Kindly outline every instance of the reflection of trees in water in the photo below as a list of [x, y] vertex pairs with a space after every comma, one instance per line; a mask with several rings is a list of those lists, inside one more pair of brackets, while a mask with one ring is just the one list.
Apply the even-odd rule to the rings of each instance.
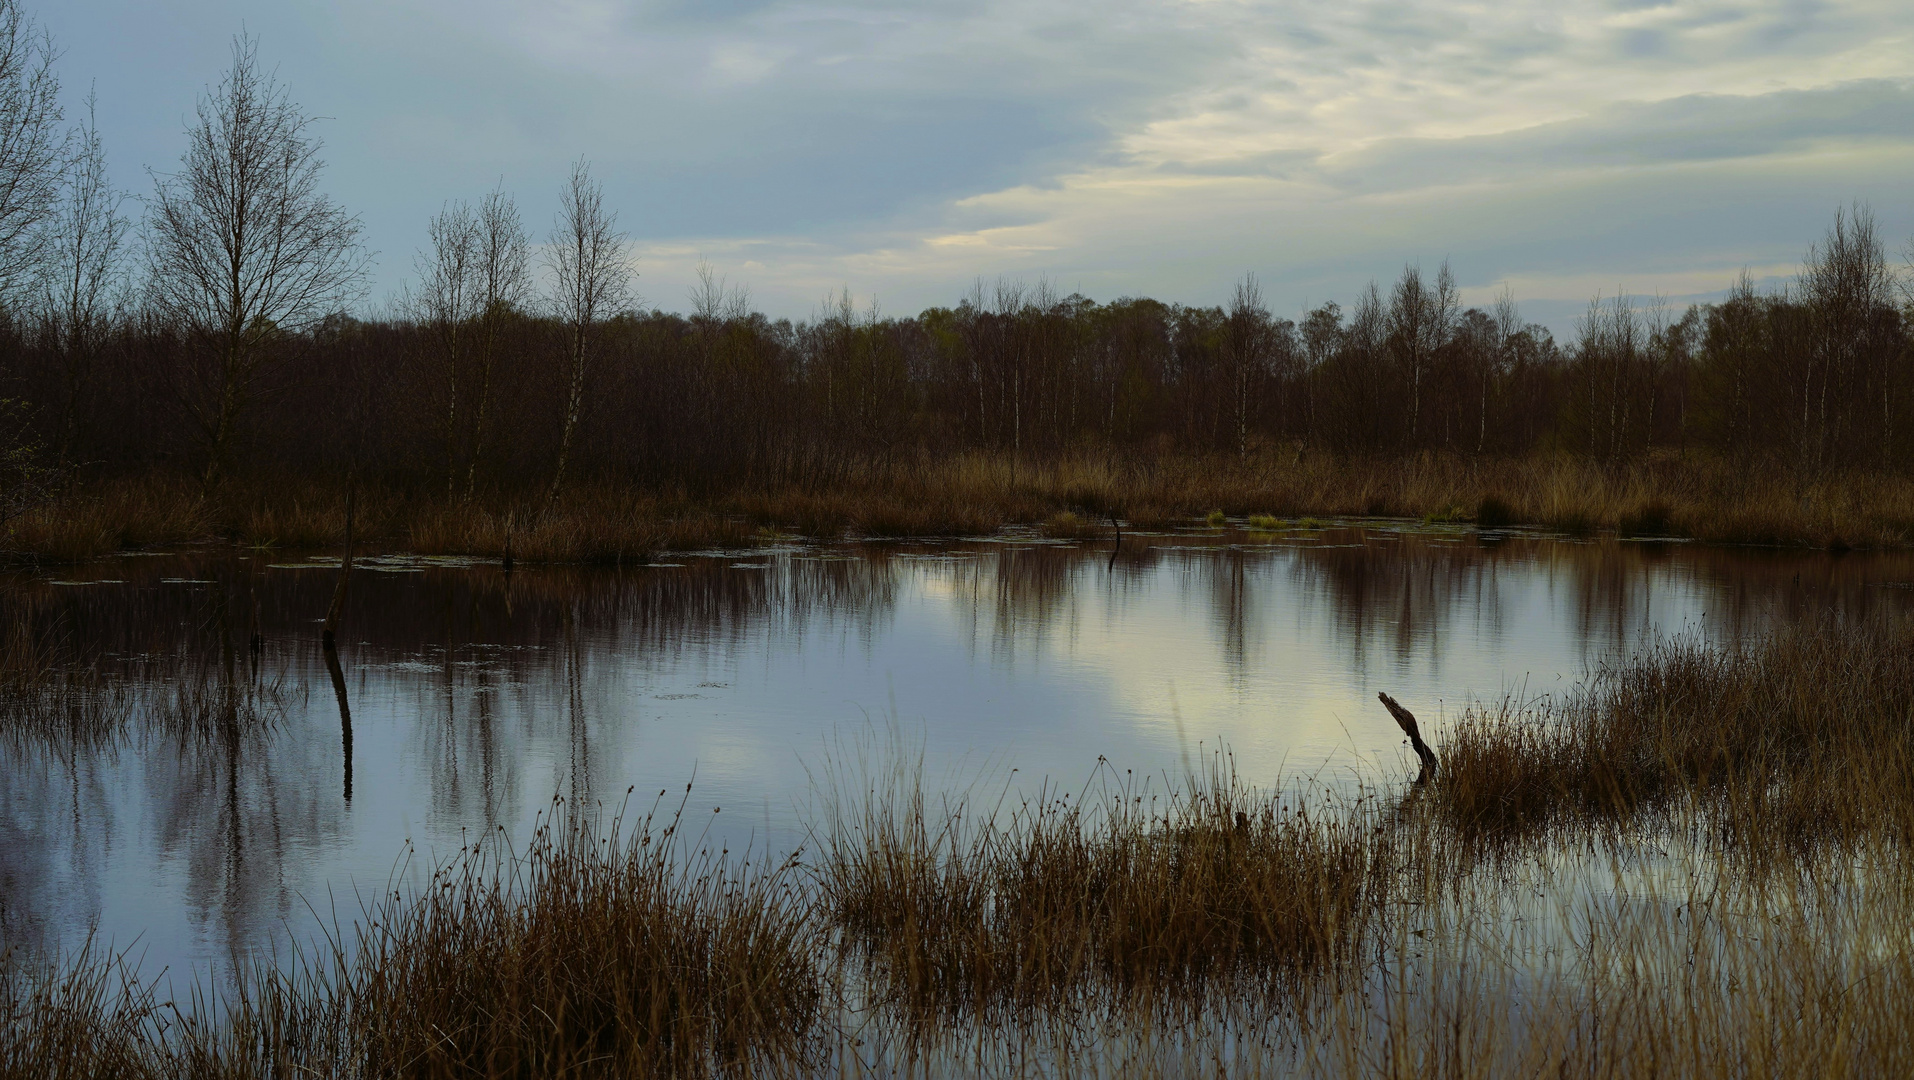
[[[357, 573], [340, 649], [341, 685], [335, 685], [317, 639], [315, 620], [329, 601], [333, 576], [322, 570], [259, 570], [247, 559], [122, 559], [94, 575], [125, 582], [77, 587], [28, 583], [19, 608], [39, 639], [58, 642], [64, 655], [139, 686], [142, 703], [108, 739], [52, 745], [55, 728], [0, 745], [0, 789], [10, 810], [0, 830], [0, 935], [15, 942], [33, 926], [83, 927], [98, 916], [107, 844], [151, 844], [159, 859], [182, 868], [189, 908], [215, 940], [247, 941], [296, 912], [302, 857], [344, 833], [348, 817], [349, 695], [363, 700], [369, 664], [389, 690], [418, 694], [420, 723], [411, 725], [428, 769], [431, 815], [437, 822], [491, 827], [517, 811], [528, 748], [553, 745], [562, 789], [587, 799], [596, 788], [596, 725], [609, 713], [596, 699], [618, 654], [666, 657], [742, 643], [755, 633], [797, 638], [812, 632], [853, 632], [868, 644], [882, 635], [894, 604], [893, 569], [880, 553], [867, 558], [759, 557], [765, 570], [739, 571], [714, 560], [625, 575], [564, 567], [505, 576], [490, 568]], [[260, 695], [267, 671], [283, 672], [287, 714], [275, 720]], [[258, 656], [249, 647], [255, 626], [265, 645]]]
[[112, 807], [114, 772], [98, 753], [69, 757], [8, 741], [0, 744], [0, 949], [12, 945], [41, 946], [42, 933], [59, 926], [88, 925], [99, 919], [102, 904], [101, 877], [114, 846], [121, 841], [118, 819], [101, 809]]
[[979, 560], [972, 571], [989, 576], [983, 595], [989, 596], [991, 617], [991, 655], [997, 662], [1014, 665], [1019, 653], [1032, 654], [1040, 653], [1060, 622], [1068, 635], [1073, 631], [1078, 614], [1073, 587], [1077, 571], [1095, 563], [1085, 559], [1081, 548], [1045, 545], [1001, 545], [993, 558]]
[[[77, 742], [69, 726], [21, 722], [10, 734], [0, 764], [8, 790], [8, 865], [18, 856], [46, 863], [25, 877], [0, 870], [7, 941], [37, 926], [84, 926], [99, 913], [101, 881], [111, 846], [150, 845], [156, 861], [179, 869], [194, 917], [233, 944], [254, 939], [262, 921], [290, 914], [300, 869], [289, 853], [337, 834], [344, 818], [336, 779], [315, 791], [309, 777], [340, 777], [339, 743], [286, 737], [280, 687], [250, 646], [252, 594], [239, 565], [220, 563], [182, 583], [136, 582], [125, 588], [44, 586], [23, 591], [23, 603], [40, 639], [55, 643], [63, 659], [99, 673], [93, 692], [110, 703], [114, 721]], [[87, 918], [74, 918], [76, 906], [90, 907]]]
[[1345, 529], [1322, 534], [1319, 543], [1298, 546], [1288, 564], [1290, 578], [1299, 591], [1322, 599], [1339, 637], [1358, 670], [1364, 670], [1372, 650], [1387, 650], [1399, 664], [1408, 662], [1419, 648], [1439, 660], [1451, 625], [1464, 611], [1474, 615], [1477, 634], [1500, 636], [1503, 625], [1502, 599], [1496, 565], [1503, 552], [1468, 544], [1429, 541], [1414, 536]]
[[[733, 571], [730, 560], [687, 559], [687, 566], [623, 572], [574, 567], [522, 569], [508, 577], [494, 567], [438, 568], [399, 572], [373, 565], [356, 567], [350, 603], [340, 638], [343, 655], [416, 657], [451, 640], [506, 644], [518, 649], [500, 662], [530, 675], [543, 662], [563, 666], [557, 653], [572, 620], [587, 650], [681, 650], [743, 640], [753, 632], [852, 631], [869, 640], [883, 632], [896, 593], [892, 561], [881, 549], [853, 557], [815, 557], [804, 552], [752, 556], [744, 561], [769, 567], [758, 571]], [[118, 560], [90, 572], [125, 584], [74, 588], [35, 583], [21, 590], [37, 633], [61, 641], [70, 653], [92, 662], [125, 663], [187, 651], [215, 658], [223, 654], [222, 633], [243, 653], [254, 606], [269, 652], [291, 661], [303, 676], [322, 669], [315, 623], [330, 600], [333, 578], [326, 569], [252, 571], [248, 560], [152, 558]]]
[[1248, 670], [1248, 660], [1253, 640], [1260, 640], [1261, 620], [1256, 613], [1255, 597], [1260, 594], [1250, 587], [1252, 560], [1261, 561], [1264, 553], [1253, 554], [1238, 545], [1217, 550], [1212, 557], [1198, 561], [1199, 572], [1206, 581], [1209, 604], [1225, 668], [1240, 692]]
[[309, 778], [339, 776], [338, 745], [325, 740], [289, 737], [277, 687], [228, 678], [223, 665], [189, 662], [171, 677], [143, 684], [127, 701], [127, 719], [112, 739], [90, 743], [83, 754], [11, 739], [0, 756], [0, 779], [8, 811], [0, 854], [0, 932], [7, 942], [30, 940], [46, 929], [85, 927], [100, 915], [102, 880], [115, 849], [148, 844], [157, 862], [178, 868], [195, 924], [232, 945], [249, 942], [292, 912], [303, 881], [298, 853], [342, 832], [345, 811], [333, 784], [315, 789]]
[[[1914, 578], [1914, 558], [1903, 552], [1845, 556], [1799, 550], [1719, 547], [1607, 540], [1573, 545], [1528, 541], [1522, 556], [1549, 571], [1551, 581], [1566, 579], [1571, 590], [1569, 610], [1577, 637], [1588, 654], [1619, 652], [1651, 634], [1703, 633], [1726, 643], [1743, 642], [1775, 625], [1834, 615], [1861, 620], [1907, 609], [1912, 594], [1901, 588], [1883, 588], [1883, 583]], [[1693, 606], [1702, 613], [1701, 622], [1685, 626], [1676, 605]]]
[[1580, 543], [1519, 537], [1485, 543], [1470, 537], [1459, 542], [1348, 530], [1324, 535], [1324, 545], [1299, 547], [1289, 573], [1298, 587], [1321, 596], [1354, 663], [1361, 666], [1373, 648], [1384, 648], [1405, 662], [1420, 648], [1438, 660], [1459, 619], [1472, 619], [1474, 636], [1502, 638], [1511, 619], [1510, 572], [1540, 575], [1587, 656], [1624, 650], [1651, 632], [1683, 633], [1677, 612], [1691, 603], [1705, 613], [1705, 624], [1693, 628], [1725, 641], [1740, 641], [1777, 623], [1834, 614], [1860, 618], [1909, 608], [1914, 589], [1883, 587], [1883, 582], [1914, 582], [1914, 554], [1888, 553], [1844, 557], [1812, 552], [1604, 540]]
[[1778, 620], [1797, 621], [1831, 612], [1862, 618], [1907, 610], [1914, 605], [1914, 553], [1829, 554], [1744, 548], [1740, 549], [1694, 549], [1693, 572], [1704, 592], [1711, 629], [1729, 640], [1743, 640]]
[[1036, 655], [1059, 630], [1073, 642], [1081, 630], [1082, 600], [1090, 590], [1103, 594], [1105, 612], [1113, 616], [1130, 599], [1148, 592], [1161, 552], [1133, 537], [1112, 561], [1107, 545], [1001, 544], [965, 551], [962, 556], [913, 562], [918, 572], [938, 582], [953, 601], [961, 636], [967, 640], [974, 659], [981, 639], [988, 635], [988, 653], [993, 662], [1014, 666], [1020, 656]]
[[[137, 728], [131, 746], [140, 766], [151, 825], [150, 838], [162, 860], [183, 867], [189, 910], [203, 929], [210, 928], [236, 949], [250, 943], [267, 924], [292, 916], [304, 881], [298, 853], [342, 832], [344, 804], [332, 781], [340, 774], [339, 746], [330, 740], [286, 737], [287, 720], [277, 715], [274, 703], [255, 696], [241, 697], [226, 684], [177, 688], [179, 721], [144, 722]], [[309, 782], [317, 776], [329, 781], [320, 787]]]
[[[782, 648], [799, 648], [810, 634], [853, 634], [869, 646], [884, 633], [895, 606], [894, 569], [880, 551], [857, 559], [801, 553], [749, 559], [763, 569], [735, 570], [730, 560], [686, 559], [686, 565], [621, 573], [581, 568], [548, 568], [514, 573], [435, 571], [407, 576], [380, 589], [355, 588], [355, 596], [370, 596], [352, 615], [360, 655], [397, 686], [410, 686], [416, 695], [419, 736], [431, 777], [431, 811], [435, 823], [492, 827], [514, 811], [527, 784], [544, 793], [586, 798], [603, 786], [595, 729], [621, 715], [603, 696], [615, 692], [622, 663], [635, 656], [648, 666], [734, 651], [754, 640], [776, 640]], [[521, 767], [533, 745], [551, 746], [558, 771], [550, 777], [526, 777]]]

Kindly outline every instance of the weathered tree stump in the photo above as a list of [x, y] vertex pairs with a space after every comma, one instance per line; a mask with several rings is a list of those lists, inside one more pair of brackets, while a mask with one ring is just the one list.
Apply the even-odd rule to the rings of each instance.
[[1425, 784], [1436, 776], [1438, 769], [1438, 759], [1431, 747], [1421, 738], [1417, 721], [1413, 714], [1388, 694], [1378, 692], [1379, 700], [1390, 713], [1407, 736], [1421, 763], [1421, 769], [1415, 783], [1419, 786]]

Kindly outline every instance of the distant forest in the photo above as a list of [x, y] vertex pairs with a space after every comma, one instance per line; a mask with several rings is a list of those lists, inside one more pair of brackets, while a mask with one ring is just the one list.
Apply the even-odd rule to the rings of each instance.
[[1678, 310], [1620, 295], [1593, 299], [1570, 342], [1522, 319], [1511, 296], [1485, 310], [1461, 305], [1450, 269], [1406, 267], [1394, 281], [1288, 319], [1271, 313], [1252, 275], [1222, 307], [1062, 295], [1045, 283], [980, 282], [952, 305], [894, 318], [841, 294], [806, 322], [753, 312], [747, 294], [706, 271], [685, 315], [635, 307], [629, 244], [585, 164], [576, 164], [542, 246], [505, 190], [448, 205], [426, 225], [416, 283], [380, 317], [358, 317], [368, 263], [355, 216], [326, 197], [314, 124], [262, 66], [250, 39], [236, 41], [230, 70], [204, 94], [176, 169], [159, 175], [137, 203], [111, 186], [98, 131], [62, 116], [53, 45], [13, 0], [0, 0], [0, 370], [9, 501], [152, 470], [191, 475], [212, 488], [234, 477], [358, 477], [454, 500], [507, 492], [551, 497], [582, 478], [691, 492], [829, 481], [870, 464], [979, 452], [1035, 462], [1078, 453], [1268, 455], [1572, 455], [1611, 464], [1659, 453], [1707, 453], [1810, 474], [1914, 467], [1908, 293], [1866, 208], [1839, 210], [1789, 288], [1762, 293], [1744, 275], [1722, 302]]

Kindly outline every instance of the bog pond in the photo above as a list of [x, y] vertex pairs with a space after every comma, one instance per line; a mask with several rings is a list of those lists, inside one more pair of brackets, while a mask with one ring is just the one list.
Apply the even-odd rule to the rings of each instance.
[[[1438, 734], [1472, 703], [1562, 693], [1597, 666], [1660, 634], [1735, 642], [1784, 620], [1905, 608], [1914, 594], [1914, 555], [1828, 554], [1506, 534], [1370, 521], [1268, 534], [1201, 529], [1061, 543], [1027, 535], [931, 542], [767, 545], [620, 568], [536, 567], [409, 557], [361, 558], [354, 569], [334, 680], [318, 632], [337, 578], [337, 559], [224, 549], [131, 555], [14, 579], [9, 632], [31, 633], [136, 688], [133, 720], [106, 733], [20, 727], [0, 738], [0, 947], [73, 949], [88, 937], [135, 954], [145, 972], [182, 972], [305, 940], [382, 893], [420, 886], [433, 865], [482, 832], [525, 836], [558, 797], [604, 808], [680, 801], [710, 847], [794, 850], [831, 790], [898, 766], [920, 770], [929, 791], [1079, 789], [1099, 770], [1172, 778], [1223, 751], [1246, 782], [1348, 784], [1412, 773], [1407, 747], [1375, 695], [1390, 692]], [[182, 717], [228, 682], [244, 684], [249, 705], [237, 723], [198, 726]]]

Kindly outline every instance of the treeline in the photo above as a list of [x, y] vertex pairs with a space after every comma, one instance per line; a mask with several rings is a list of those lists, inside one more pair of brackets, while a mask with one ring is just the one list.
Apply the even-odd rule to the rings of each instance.
[[1792, 286], [1764, 295], [1744, 276], [1722, 302], [1678, 311], [1620, 296], [1596, 299], [1566, 344], [1522, 318], [1508, 294], [1486, 309], [1462, 306], [1450, 268], [1407, 267], [1393, 283], [1288, 319], [1272, 313], [1252, 275], [1219, 307], [1061, 296], [1045, 283], [980, 282], [953, 305], [893, 318], [841, 294], [808, 321], [774, 320], [751, 310], [748, 295], [705, 270], [684, 315], [634, 307], [630, 247], [583, 162], [573, 168], [552, 232], [538, 246], [512, 196], [501, 189], [432, 218], [414, 285], [380, 317], [356, 316], [368, 264], [356, 218], [325, 196], [313, 122], [260, 67], [251, 40], [236, 42], [231, 70], [203, 96], [177, 171], [159, 177], [137, 223], [108, 181], [104, 152], [93, 126], [63, 127], [51, 44], [11, 0], [0, 0], [0, 352], [9, 504], [97, 477], [166, 469], [216, 487], [236, 477], [371, 477], [455, 501], [501, 491], [553, 501], [579, 476], [691, 491], [829, 482], [870, 465], [978, 450], [1032, 463], [1088, 449], [1229, 456], [1567, 453], [1615, 464], [1659, 451], [1706, 451], [1810, 474], [1914, 465], [1908, 301], [1867, 210], [1840, 211]]

